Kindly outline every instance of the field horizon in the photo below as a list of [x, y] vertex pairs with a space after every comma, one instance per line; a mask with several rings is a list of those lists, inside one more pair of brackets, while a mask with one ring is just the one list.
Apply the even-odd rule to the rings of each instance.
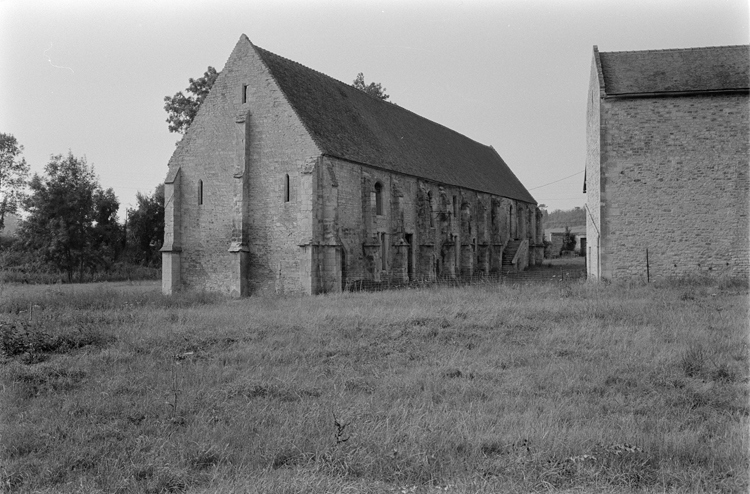
[[6, 492], [199, 492], [390, 492], [394, 493], [587, 492], [746, 492], [748, 488], [748, 285], [725, 282], [667, 282], [648, 284], [575, 283], [489, 284], [456, 288], [441, 287], [306, 297], [254, 297], [235, 300], [208, 293], [187, 293], [165, 298], [153, 283], [46, 286], [0, 285], [1, 484]]

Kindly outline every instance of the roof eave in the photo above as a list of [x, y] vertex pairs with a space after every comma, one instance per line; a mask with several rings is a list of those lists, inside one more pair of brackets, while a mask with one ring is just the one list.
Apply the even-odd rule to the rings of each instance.
[[452, 187], [457, 187], [479, 193], [488, 194], [495, 196], [508, 198], [531, 204], [538, 204], [535, 202], [530, 202], [521, 198], [506, 196], [487, 190], [476, 189], [462, 185], [449, 183], [426, 177], [411, 174], [364, 162], [357, 161], [350, 158], [339, 156], [335, 154], [327, 152], [323, 152], [320, 156], [332, 158], [354, 164], [356, 165], [365, 166], [390, 173], [413, 178], [434, 183], [440, 185]]
[[678, 91], [661, 91], [651, 92], [625, 93], [605, 94], [603, 99], [634, 98], [663, 97], [671, 97], [697, 95], [714, 94], [743, 94], [750, 93], [750, 88], [733, 88], [729, 89], [713, 89]]

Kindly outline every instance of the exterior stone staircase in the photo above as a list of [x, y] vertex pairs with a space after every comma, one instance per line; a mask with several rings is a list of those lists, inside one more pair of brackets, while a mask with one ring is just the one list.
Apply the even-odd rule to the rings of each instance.
[[506, 274], [510, 272], [516, 272], [517, 268], [512, 262], [521, 244], [522, 244], [522, 240], [509, 240], [503, 251], [502, 260], [502, 273]]

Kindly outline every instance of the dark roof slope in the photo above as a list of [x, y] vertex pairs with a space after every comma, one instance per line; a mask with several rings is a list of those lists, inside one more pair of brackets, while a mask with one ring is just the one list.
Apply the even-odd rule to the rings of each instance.
[[533, 198], [494, 149], [472, 140], [456, 132], [396, 105], [381, 100], [314, 70], [260, 48], [254, 47], [323, 153], [333, 157], [384, 169], [536, 204]]
[[617, 95], [647, 93], [694, 92], [719, 91], [746, 89], [750, 87], [750, 46], [746, 45], [660, 50], [609, 52], [599, 53], [605, 86], [606, 95]]

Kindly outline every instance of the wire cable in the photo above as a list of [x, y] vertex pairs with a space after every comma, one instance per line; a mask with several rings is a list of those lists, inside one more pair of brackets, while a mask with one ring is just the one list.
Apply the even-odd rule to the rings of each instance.
[[581, 171], [574, 174], [565, 177], [555, 181], [542, 185], [538, 186], [528, 189], [529, 191], [544, 187], [553, 184], [567, 179], [573, 177], [582, 173], [585, 171]]

